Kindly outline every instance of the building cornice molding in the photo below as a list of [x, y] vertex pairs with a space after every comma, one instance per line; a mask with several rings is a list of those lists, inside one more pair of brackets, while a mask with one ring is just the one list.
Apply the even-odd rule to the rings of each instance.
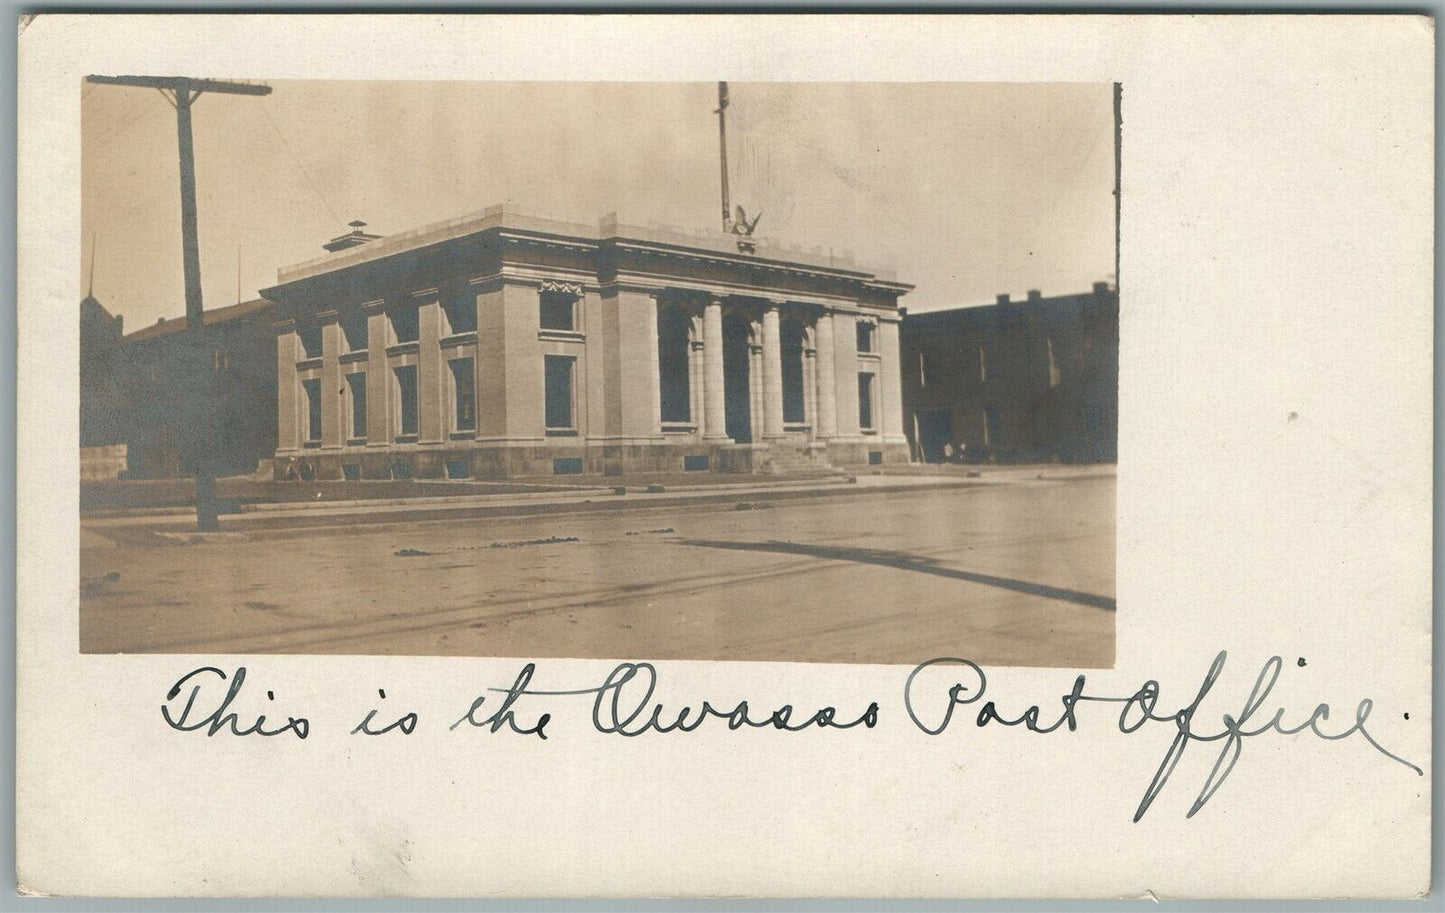
[[589, 292], [596, 293], [601, 289], [594, 274], [588, 272], [564, 268], [535, 268], [513, 264], [503, 264], [502, 268], [496, 272], [471, 277], [465, 281], [474, 289], [481, 291], [490, 291], [503, 284], [541, 289], [546, 284], [565, 286], [580, 297]]
[[541, 279], [538, 286], [540, 292], [557, 292], [574, 295], [580, 298], [584, 296], [586, 289], [582, 283], [551, 279]]

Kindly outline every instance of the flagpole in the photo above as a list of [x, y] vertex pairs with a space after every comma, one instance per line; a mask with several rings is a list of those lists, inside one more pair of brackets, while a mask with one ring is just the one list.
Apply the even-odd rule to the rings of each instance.
[[729, 103], [728, 96], [727, 83], [720, 81], [718, 85], [718, 102], [719, 106], [716, 112], [719, 118], [719, 133], [721, 176], [721, 195], [723, 230], [728, 231], [731, 226], [731, 215], [726, 144], [725, 113]]

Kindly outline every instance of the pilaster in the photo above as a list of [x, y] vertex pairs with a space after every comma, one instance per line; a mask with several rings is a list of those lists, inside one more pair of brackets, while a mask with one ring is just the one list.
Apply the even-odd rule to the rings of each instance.
[[901, 377], [901, 365], [898, 321], [880, 318], [878, 322], [878, 333], [880, 341], [881, 369], [880, 388], [881, 426], [884, 444], [906, 444]]
[[835, 313], [832, 320], [834, 333], [835, 393], [836, 436], [843, 439], [857, 439], [859, 435], [858, 360], [856, 352], [856, 318], [853, 314]]
[[300, 387], [297, 369], [300, 349], [300, 342], [294, 320], [285, 320], [276, 324], [278, 377], [277, 384], [278, 454], [294, 454], [300, 451], [300, 410], [298, 402]]
[[386, 352], [389, 337], [384, 301], [376, 300], [362, 304], [362, 310], [366, 314], [368, 343], [366, 388], [367, 392], [367, 443], [369, 447], [382, 448], [390, 446], [395, 433], [391, 425], [393, 385]]
[[817, 387], [816, 395], [817, 403], [816, 416], [813, 421], [817, 437], [825, 440], [837, 435], [837, 399], [835, 394], [837, 381], [835, 349], [834, 316], [826, 310], [817, 317], [815, 328]]
[[341, 344], [341, 328], [336, 310], [320, 312], [316, 317], [321, 324], [322, 346], [321, 394], [321, 418], [322, 426], [321, 445], [323, 449], [339, 449], [344, 443], [342, 432], [342, 387], [344, 383], [341, 378], [339, 360]]
[[418, 443], [441, 443], [445, 432], [444, 392], [445, 388], [443, 373], [446, 369], [441, 354], [440, 341], [442, 334], [442, 313], [439, 299], [433, 291], [416, 303], [418, 311]]

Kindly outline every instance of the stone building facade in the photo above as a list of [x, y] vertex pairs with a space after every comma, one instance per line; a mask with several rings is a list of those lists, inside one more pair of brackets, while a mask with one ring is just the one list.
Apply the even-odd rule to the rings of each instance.
[[909, 459], [902, 400], [898, 300], [911, 286], [827, 255], [775, 248], [760, 240], [742, 251], [736, 238], [636, 228], [606, 216], [595, 226], [546, 220], [495, 207], [476, 215], [385, 238], [359, 236], [323, 257], [278, 271], [278, 284], [262, 293], [277, 304], [277, 476], [331, 479], [419, 477], [490, 478], [571, 473], [783, 471], [798, 465], [905, 462]]
[[1098, 282], [1089, 293], [1046, 297], [1032, 290], [1023, 301], [1000, 295], [995, 304], [907, 315], [902, 324], [903, 391], [907, 433], [916, 458], [924, 462], [945, 462], [951, 453], [964, 461], [1037, 462], [1111, 462], [1117, 459], [1119, 332], [1118, 290]]

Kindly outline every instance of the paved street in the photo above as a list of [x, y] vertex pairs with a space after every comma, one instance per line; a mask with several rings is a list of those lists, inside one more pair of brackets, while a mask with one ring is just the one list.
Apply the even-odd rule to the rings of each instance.
[[1115, 480], [1107, 473], [1060, 479], [1022, 476], [1003, 483], [870, 494], [866, 486], [844, 497], [641, 507], [608, 512], [244, 531], [171, 539], [126, 537], [93, 520], [82, 527], [81, 647], [84, 652], [346, 653], [910, 663], [941, 655], [961, 655], [983, 663], [1079, 667], [1111, 666], [1114, 654]]

